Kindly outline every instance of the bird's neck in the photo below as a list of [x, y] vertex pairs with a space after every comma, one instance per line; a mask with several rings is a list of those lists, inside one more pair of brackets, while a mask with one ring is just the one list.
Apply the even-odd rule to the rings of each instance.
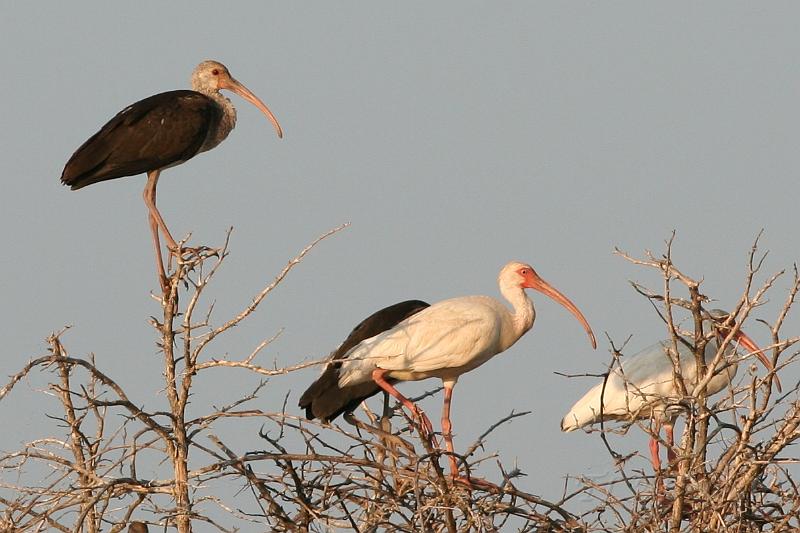
[[235, 126], [237, 117], [236, 110], [230, 100], [217, 91], [199, 91], [215, 101], [222, 111], [222, 115], [219, 123], [216, 129], [210, 131], [206, 140], [202, 147], [201, 152], [209, 150], [215, 147], [226, 138]]
[[501, 288], [501, 292], [505, 298], [512, 305], [513, 311], [511, 318], [510, 331], [504, 335], [502, 341], [504, 345], [503, 351], [512, 345], [531, 328], [535, 319], [535, 310], [532, 302], [521, 287], [515, 287], [513, 288]]

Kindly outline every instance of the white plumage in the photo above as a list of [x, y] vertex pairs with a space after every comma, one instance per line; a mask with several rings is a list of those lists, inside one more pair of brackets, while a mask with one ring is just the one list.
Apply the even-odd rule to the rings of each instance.
[[[391, 329], [364, 341], [352, 348], [344, 358], [340, 371], [338, 385], [342, 387], [373, 380], [384, 390], [399, 400], [423, 422], [423, 431], [432, 432], [430, 423], [421, 411], [391, 384], [396, 381], [420, 380], [431, 377], [441, 378], [444, 386], [444, 407], [442, 419], [442, 431], [449, 452], [453, 452], [449, 410], [453, 388], [460, 375], [477, 367], [511, 346], [532, 327], [535, 317], [533, 305], [523, 289], [530, 288], [546, 294], [569, 309], [584, 326], [594, 348], [597, 344], [588, 323], [578, 309], [570, 300], [539, 277], [530, 265], [518, 262], [510, 262], [501, 271], [498, 277], [500, 292], [512, 306], [513, 312], [497, 300], [486, 296], [469, 296], [441, 301], [415, 314]], [[457, 478], [457, 464], [453, 456], [449, 456], [453, 476]]]
[[[673, 379], [673, 364], [669, 354], [673, 344], [671, 340], [665, 340], [646, 348], [629, 358], [624, 358], [621, 368], [615, 368], [608, 377], [604, 390], [602, 381], [593, 387], [579, 400], [575, 403], [561, 421], [561, 431], [569, 432], [601, 421], [601, 399], [602, 395], [602, 419], [631, 421], [650, 418], [654, 420], [656, 431], [662, 424], [667, 429], [667, 441], [672, 445], [672, 427], [680, 409], [670, 409], [679, 399]], [[742, 357], [737, 354], [735, 348], [737, 343], [750, 354], [756, 355], [771, 372], [773, 366], [751, 339], [739, 330], [728, 345], [715, 370], [715, 374], [707, 384], [707, 394], [712, 395], [727, 387], [736, 375], [738, 363]], [[690, 344], [677, 342], [681, 373], [687, 392], [691, 395], [698, 384], [697, 367], [690, 339], [683, 339]], [[703, 321], [707, 328], [716, 320], [716, 335], [705, 345], [704, 358], [709, 367], [716, 357], [722, 341], [727, 333], [720, 325], [728, 315], [725, 311], [713, 310], [711, 314], [713, 318]], [[651, 439], [652, 460], [655, 468], [661, 468], [658, 456], [658, 442], [655, 436]], [[780, 389], [779, 379], [775, 376], [776, 383]]]
[[[509, 347], [526, 331], [533, 325], [534, 313], [530, 313], [530, 319], [521, 319], [515, 329], [511, 313], [497, 300], [484, 296], [469, 296], [441, 301], [418, 313], [392, 329], [360, 343], [349, 352], [340, 372], [339, 386], [344, 386], [371, 380], [373, 370], [379, 368], [403, 374], [402, 380], [416, 380], [431, 377], [456, 380], [459, 375], [475, 368]], [[503, 332], [519, 333], [519, 335], [508, 335], [505, 343], [500, 337]]]

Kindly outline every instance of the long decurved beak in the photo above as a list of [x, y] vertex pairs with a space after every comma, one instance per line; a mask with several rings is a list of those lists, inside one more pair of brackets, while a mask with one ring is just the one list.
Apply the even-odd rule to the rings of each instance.
[[588, 322], [580, 311], [568, 298], [545, 281], [534, 272], [531, 283], [525, 285], [525, 287], [539, 291], [559, 303], [566, 308], [581, 322], [589, 337], [591, 345], [595, 350], [597, 346], [595, 337]]
[[749, 352], [748, 355], [755, 355], [762, 363], [769, 372], [773, 373], [774, 379], [778, 392], [782, 392], [782, 387], [778, 376], [772, 364], [760, 348], [756, 345], [754, 341], [741, 331], [740, 331], [735, 335], [735, 340]]
[[275, 127], [278, 137], [282, 138], [283, 134], [282, 129], [276, 118], [266, 105], [254, 94], [249, 89], [232, 77], [228, 77], [224, 79], [221, 79], [219, 87], [222, 89], [228, 89], [238, 94], [262, 111]]

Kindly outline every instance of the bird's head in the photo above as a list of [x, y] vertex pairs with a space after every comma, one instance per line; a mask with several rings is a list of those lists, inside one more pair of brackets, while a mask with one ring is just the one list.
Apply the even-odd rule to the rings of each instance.
[[[720, 344], [736, 327], [736, 322], [729, 312], [718, 309], [713, 309], [703, 312], [704, 318], [704, 322], [708, 322], [712, 326]], [[734, 335], [733, 342], [737, 343], [745, 349], [749, 355], [754, 355], [758, 358], [768, 371], [774, 372], [774, 367], [764, 353], [753, 340], [742, 331], [738, 330]], [[775, 372], [774, 379], [777, 390], [781, 393], [782, 387], [778, 376]]]
[[226, 66], [219, 62], [211, 60], [207, 60], [200, 63], [194, 70], [192, 74], [192, 87], [199, 92], [204, 92], [211, 91], [216, 92], [226, 87], [223, 80], [233, 80]]
[[282, 129], [276, 118], [265, 104], [239, 81], [232, 77], [226, 66], [219, 62], [211, 60], [202, 61], [194, 70], [191, 79], [193, 90], [209, 95], [213, 95], [223, 89], [235, 92], [261, 110], [274, 126], [279, 138], [283, 137]]
[[501, 271], [499, 275], [498, 280], [501, 290], [505, 288], [513, 288], [532, 289], [540, 292], [555, 300], [569, 310], [581, 323], [584, 327], [590, 339], [592, 347], [596, 349], [596, 339], [586, 319], [577, 307], [564, 295], [541, 278], [530, 265], [522, 262], [512, 261], [505, 266]]

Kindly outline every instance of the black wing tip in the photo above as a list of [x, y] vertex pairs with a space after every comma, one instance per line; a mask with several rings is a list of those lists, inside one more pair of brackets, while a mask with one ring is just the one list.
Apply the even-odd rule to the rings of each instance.
[[429, 306], [427, 302], [415, 299], [400, 302], [384, 308], [372, 314], [356, 326], [348, 337], [332, 355], [327, 367], [320, 377], [310, 385], [300, 398], [298, 406], [306, 411], [306, 418], [311, 420], [316, 419], [329, 423], [343, 413], [354, 411], [361, 402], [380, 391], [377, 385], [371, 390], [365, 392], [358, 388], [346, 387], [340, 388], [338, 384], [338, 375], [341, 363], [351, 348], [364, 340], [394, 327], [400, 322]]
[[67, 163], [60, 178], [61, 183], [66, 186], [69, 186], [71, 190], [76, 190], [97, 182], [107, 178], [97, 178], [97, 170], [101, 167], [103, 163], [97, 164], [87, 169], [78, 170], [74, 164], [75, 156], [75, 154]]
[[62, 185], [67, 186], [72, 190], [77, 190], [82, 188], [86, 186], [76, 182], [70, 182], [62, 179], [61, 181]]
[[66, 179], [62, 176], [61, 181], [62, 185], [70, 187], [70, 190], [77, 190], [85, 187], [89, 183], [83, 183], [79, 180]]
[[329, 423], [346, 410], [349, 405], [339, 409], [331, 413], [314, 413], [314, 399], [303, 402], [302, 399], [298, 404], [298, 406], [305, 411], [305, 419], [312, 420], [318, 419], [325, 424]]

